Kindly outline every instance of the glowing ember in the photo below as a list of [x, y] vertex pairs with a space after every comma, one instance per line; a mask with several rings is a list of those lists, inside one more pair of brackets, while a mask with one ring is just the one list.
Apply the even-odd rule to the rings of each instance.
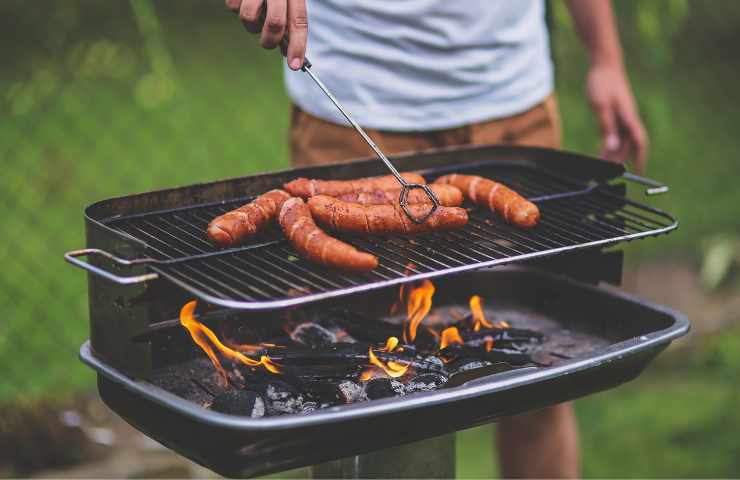
[[453, 326], [454, 327], [449, 327], [442, 331], [440, 339], [439, 349], [441, 350], [445, 348], [449, 345], [456, 344], [464, 344], [462, 337], [461, 337], [457, 328]]
[[220, 375], [226, 387], [228, 384], [228, 376], [219, 359], [217, 351], [222, 355], [232, 361], [238, 361], [247, 366], [252, 368], [261, 366], [272, 373], [279, 374], [280, 370], [279, 366], [273, 362], [266, 356], [262, 355], [259, 360], [255, 360], [233, 349], [228, 347], [221, 342], [212, 330], [196, 320], [194, 313], [198, 302], [192, 301], [182, 307], [180, 314], [180, 324], [187, 329], [195, 343], [207, 354]]
[[416, 337], [418, 327], [429, 312], [432, 306], [432, 298], [436, 289], [430, 280], [426, 279], [419, 285], [412, 286], [408, 292], [406, 301], [407, 309], [407, 324], [403, 334], [405, 342], [409, 343], [414, 341]]
[[492, 351], [494, 344], [494, 339], [490, 336], [486, 336], [484, 339], [485, 351], [488, 352]]
[[485, 317], [483, 310], [480, 296], [475, 295], [470, 298], [469, 304], [471, 312], [473, 316], [474, 322], [473, 330], [477, 332], [480, 331], [481, 327], [490, 328], [494, 328], [494, 325], [488, 321]]

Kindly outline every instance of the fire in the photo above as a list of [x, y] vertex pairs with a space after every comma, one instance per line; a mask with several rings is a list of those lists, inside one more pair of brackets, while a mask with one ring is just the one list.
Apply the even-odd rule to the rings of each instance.
[[449, 345], [456, 344], [464, 344], [464, 341], [460, 335], [458, 328], [453, 326], [447, 328], [442, 331], [439, 344], [439, 349], [441, 350], [445, 348]]
[[485, 344], [484, 342], [485, 350], [487, 352], [491, 352], [493, 348], [494, 343], [494, 339], [490, 336], [486, 336], [484, 339]]
[[494, 328], [494, 325], [486, 319], [483, 311], [481, 299], [479, 295], [473, 295], [470, 299], [469, 303], [471, 312], [473, 316], [474, 322], [473, 330], [477, 332], [480, 331], [481, 327], [490, 328]]
[[[409, 368], [409, 365], [405, 365], [399, 362], [393, 361], [384, 362], [376, 356], [371, 345], [368, 350], [368, 355], [370, 364], [383, 370], [386, 374], [392, 378], [397, 378], [403, 376]], [[388, 352], [388, 353], [401, 350], [398, 346], [399, 342], [398, 338], [393, 336], [388, 338], [384, 347], [377, 349], [380, 352]], [[364, 371], [361, 375], [360, 380], [363, 382], [367, 381], [373, 378], [374, 374], [373, 368]]]
[[266, 348], [284, 348], [284, 346], [279, 345], [271, 343], [245, 344], [235, 343], [223, 338], [222, 342], [224, 345], [232, 349], [249, 355], [253, 355], [258, 354]]
[[228, 376], [220, 361], [216, 351], [225, 357], [232, 361], [238, 361], [249, 367], [255, 367], [262, 366], [271, 373], [280, 374], [280, 367], [269, 359], [269, 357], [262, 355], [259, 360], [255, 360], [233, 349], [228, 347], [221, 342], [212, 330], [196, 320], [194, 314], [197, 303], [196, 301], [190, 301], [181, 309], [180, 316], [180, 324], [187, 329], [195, 343], [207, 354], [223, 380], [225, 385], [228, 385]]
[[[417, 330], [419, 326], [431, 309], [432, 305], [432, 298], [435, 292], [435, 288], [431, 280], [425, 279], [418, 285], [412, 286], [406, 295], [407, 315], [407, 326], [403, 334], [405, 342], [412, 342], [416, 339]], [[404, 288], [402, 295], [406, 292]]]

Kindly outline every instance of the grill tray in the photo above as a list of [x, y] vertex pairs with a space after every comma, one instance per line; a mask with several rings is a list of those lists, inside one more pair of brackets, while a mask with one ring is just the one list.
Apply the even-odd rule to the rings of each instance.
[[[480, 294], [493, 311], [520, 311], [523, 316], [545, 318], [561, 332], [586, 333], [602, 340], [574, 358], [548, 368], [528, 368], [482, 377], [453, 388], [320, 410], [308, 415], [293, 415], [255, 419], [222, 414], [202, 408], [158, 387], [151, 382], [124, 374], [94, 354], [87, 342], [81, 349], [81, 359], [97, 371], [99, 392], [107, 405], [138, 429], [176, 451], [225, 476], [251, 476], [313, 464], [432, 437], [486, 423], [498, 418], [558, 403], [617, 386], [636, 377], [671, 341], [685, 334], [689, 327], [687, 319], [675, 311], [648, 303], [614, 289], [596, 288], [563, 277], [531, 270], [510, 268], [473, 272], [438, 280], [435, 305], [464, 304], [472, 293]], [[346, 299], [350, 308], [385, 306], [397, 290], [391, 288], [369, 294], [356, 295]], [[377, 301], [384, 294], [386, 302]]]
[[[242, 247], [219, 251], [209, 243], [205, 234], [207, 223], [214, 217], [250, 201], [254, 195], [279, 186], [285, 181], [300, 176], [324, 178], [347, 178], [382, 173], [372, 161], [292, 171], [188, 188], [191, 195], [187, 198], [185, 189], [157, 192], [131, 197], [123, 210], [118, 198], [91, 206], [87, 212], [89, 231], [91, 223], [118, 237], [117, 245], [137, 246], [135, 263], [148, 266], [149, 271], [174, 283], [202, 300], [225, 307], [240, 309], [275, 309], [462, 271], [514, 262], [665, 233], [677, 227], [677, 221], [669, 214], [624, 198], [623, 190], [605, 185], [604, 181], [621, 176], [623, 167], [573, 154], [525, 147], [484, 147], [406, 156], [395, 159], [400, 169], [420, 170], [428, 181], [451, 171], [488, 176], [510, 186], [537, 204], [543, 213], [540, 223], [535, 229], [524, 230], [508, 225], [487, 210], [468, 205], [471, 222], [461, 231], [414, 236], [361, 237], [340, 235], [342, 239], [379, 257], [381, 265], [371, 273], [347, 274], [317, 266], [299, 258], [276, 227]], [[219, 201], [213, 201], [212, 187], [220, 185]], [[234, 195], [242, 185], [241, 192], [253, 195]], [[88, 246], [97, 247], [92, 240], [88, 235]]]

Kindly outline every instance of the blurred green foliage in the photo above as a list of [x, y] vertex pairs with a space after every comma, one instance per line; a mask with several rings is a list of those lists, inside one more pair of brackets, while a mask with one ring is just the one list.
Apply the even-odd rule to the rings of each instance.
[[[0, 364], [4, 365], [0, 389], [0, 404], [45, 396], [60, 398], [93, 385], [93, 375], [76, 360], [76, 350], [88, 334], [85, 276], [62, 262], [62, 252], [84, 246], [83, 207], [96, 200], [135, 192], [278, 169], [288, 166], [287, 134], [289, 114], [278, 54], [259, 50], [257, 43], [221, 5], [196, 0], [108, 2], [85, 0], [47, 2], [43, 8], [29, 8], [25, 0], [0, 1], [0, 59], [0, 157], [3, 161], [0, 215], [5, 221], [0, 249], [0, 312]], [[650, 202], [676, 214], [682, 222], [680, 230], [658, 240], [647, 240], [628, 245], [628, 258], [641, 260], [665, 255], [699, 256], [706, 237], [737, 238], [740, 228], [738, 175], [740, 146], [737, 139], [740, 97], [736, 82], [740, 58], [733, 52], [740, 39], [740, 3], [731, 0], [703, 3], [696, 0], [620, 0], [616, 3], [629, 71], [652, 144], [648, 175], [671, 185], [671, 193]], [[620, 390], [591, 397], [579, 403], [585, 448], [585, 473], [590, 476], [683, 476], [740, 474], [737, 460], [726, 455], [739, 425], [736, 388], [722, 379], [737, 377], [740, 334], [735, 332], [705, 346], [703, 359], [662, 364], [665, 372], [650, 374]], [[562, 4], [555, 0], [553, 46], [567, 149], [594, 154], [599, 150], [598, 130], [582, 93], [588, 62]], [[460, 452], [463, 477], [491, 475], [489, 429], [463, 433]]]

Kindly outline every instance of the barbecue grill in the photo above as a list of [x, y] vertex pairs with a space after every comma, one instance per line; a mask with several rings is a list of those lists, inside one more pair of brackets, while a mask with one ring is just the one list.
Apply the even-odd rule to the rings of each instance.
[[[340, 179], [383, 174], [382, 166], [374, 159], [260, 175], [104, 200], [85, 209], [87, 249], [65, 254], [66, 260], [89, 271], [91, 339], [82, 346], [81, 359], [97, 371], [101, 398], [132, 425], [184, 455], [220, 473], [231, 476], [260, 474], [313, 464], [429, 438], [614, 387], [637, 376], [656, 354], [688, 330], [688, 321], [680, 314], [597, 283], [620, 283], [623, 255], [611, 247], [620, 242], [671, 232], [678, 224], [672, 215], [626, 198], [625, 180], [636, 180], [657, 194], [668, 189], [655, 182], [626, 174], [621, 166], [570, 153], [535, 148], [486, 146], [439, 150], [394, 157], [394, 164], [401, 170], [419, 170], [429, 181], [450, 171], [493, 177], [537, 203], [543, 217], [535, 229], [521, 230], [471, 205], [469, 223], [463, 230], [412, 237], [392, 236], [365, 238], [347, 235], [340, 238], [380, 258], [380, 267], [366, 274], [347, 274], [302, 261], [275, 227], [237, 249], [217, 250], [206, 240], [206, 224], [213, 218], [297, 177]], [[255, 325], [281, 321], [296, 312], [327, 312], [346, 308], [372, 318], [383, 318], [400, 285], [434, 278], [440, 294], [434, 306], [463, 304], [472, 293], [486, 298], [496, 312], [506, 312], [521, 324], [545, 332], [555, 355], [545, 364], [500, 372], [478, 369], [436, 391], [321, 409], [307, 415], [249, 418], [209, 411], [193, 400], [197, 395], [172, 387], [172, 379], [186, 372], [185, 364], [204, 357], [190, 342], [177, 320], [180, 307], [193, 297], [212, 307], [199, 318], [204, 322]]]

